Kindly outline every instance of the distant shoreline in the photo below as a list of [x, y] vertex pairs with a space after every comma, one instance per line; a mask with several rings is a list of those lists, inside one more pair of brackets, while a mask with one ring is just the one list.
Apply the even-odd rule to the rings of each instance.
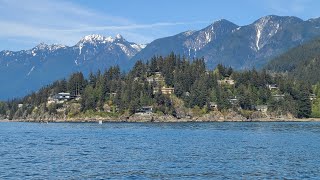
[[96, 123], [100, 121], [104, 122], [105, 123], [179, 123], [194, 122], [198, 123], [219, 122], [320, 122], [320, 118], [309, 118], [301, 119], [297, 118], [291, 119], [285, 119], [279, 118], [273, 119], [263, 118], [261, 119], [249, 119], [245, 120], [237, 119], [215, 120], [211, 120], [191, 119], [186, 119], [164, 120], [158, 121], [160, 120], [151, 121], [140, 119], [142, 120], [121, 120], [117, 119], [113, 120], [107, 119], [85, 119], [59, 120], [14, 120], [0, 119], [0, 122], [25, 122], [40, 123], [44, 123], [48, 122], [53, 123]]

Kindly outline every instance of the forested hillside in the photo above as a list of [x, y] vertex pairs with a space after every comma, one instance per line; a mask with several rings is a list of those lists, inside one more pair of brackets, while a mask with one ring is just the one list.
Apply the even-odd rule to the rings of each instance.
[[268, 71], [287, 73], [291, 76], [302, 81], [310, 82], [310, 83], [314, 84], [320, 81], [320, 39], [317, 39], [292, 49], [280, 56], [272, 60], [267, 66]]
[[[112, 67], [102, 72], [91, 73], [87, 80], [81, 72], [73, 74], [67, 79], [57, 81], [21, 99], [17, 99], [6, 102], [0, 104], [0, 113], [4, 118], [13, 119], [40, 119], [44, 114], [66, 119], [75, 117], [84, 118], [92, 115], [114, 117], [127, 117], [138, 113], [143, 114], [148, 106], [151, 114], [168, 115], [177, 118], [187, 118], [206, 115], [212, 112], [234, 112], [246, 118], [261, 117], [276, 117], [289, 114], [295, 117], [303, 118], [311, 116], [311, 98], [313, 91], [312, 86], [302, 81], [297, 81], [286, 76], [280, 75], [273, 76], [264, 71], [251, 70], [238, 72], [229, 67], [218, 65], [214, 70], [208, 71], [203, 59], [195, 59], [191, 61], [171, 53], [168, 57], [154, 57], [146, 63], [137, 61], [132, 70], [126, 74], [122, 73], [119, 67]], [[62, 101], [56, 96], [60, 94], [70, 93]]]

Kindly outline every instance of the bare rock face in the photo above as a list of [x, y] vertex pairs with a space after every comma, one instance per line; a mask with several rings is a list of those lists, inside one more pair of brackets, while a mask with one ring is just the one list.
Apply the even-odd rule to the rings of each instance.
[[260, 112], [253, 112], [250, 118], [253, 119], [259, 119], [266, 118], [268, 117], [264, 114]]

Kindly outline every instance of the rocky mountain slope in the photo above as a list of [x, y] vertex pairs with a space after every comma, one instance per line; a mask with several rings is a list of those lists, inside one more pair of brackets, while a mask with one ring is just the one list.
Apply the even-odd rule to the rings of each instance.
[[169, 37], [158, 39], [150, 43], [141, 51], [134, 56], [133, 61], [138, 59], [147, 60], [156, 55], [160, 55], [164, 56], [172, 52], [183, 55], [190, 58], [199, 57], [204, 57], [209, 68], [213, 68], [219, 63], [231, 66], [236, 69], [244, 69], [254, 67], [261, 67], [274, 57], [286, 51], [291, 48], [301, 44], [320, 35], [320, 19], [312, 19], [304, 21], [296, 17], [280, 16], [267, 16], [259, 19], [251, 24], [243, 26], [239, 26], [226, 20], [219, 20], [207, 27], [198, 31], [188, 31]]
[[87, 35], [75, 45], [70, 47], [62, 45], [49, 45], [42, 43], [35, 47], [29, 50], [24, 50], [15, 52], [11, 51], [0, 51], [0, 81], [2, 85], [0, 89], [0, 99], [4, 99], [16, 97], [24, 95], [28, 92], [36, 90], [45, 85], [50, 83], [55, 80], [64, 78], [74, 72], [80, 71], [87, 75], [91, 71], [103, 70], [103, 69], [111, 66], [118, 65], [125, 69], [127, 66], [129, 61], [135, 54], [141, 50], [144, 46], [126, 41], [120, 34], [115, 37], [106, 37], [99, 35]]

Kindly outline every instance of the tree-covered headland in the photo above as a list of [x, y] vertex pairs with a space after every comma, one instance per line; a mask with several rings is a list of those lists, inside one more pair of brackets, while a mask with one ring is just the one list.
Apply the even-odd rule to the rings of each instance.
[[[260, 118], [285, 117], [290, 116], [298, 118], [320, 117], [320, 97], [320, 83], [314, 86], [306, 81], [293, 79], [284, 74], [271, 74], [264, 70], [254, 70], [235, 71], [230, 67], [226, 67], [220, 64], [214, 70], [207, 70], [204, 59], [197, 59], [189, 60], [172, 53], [166, 57], [154, 57], [146, 63], [137, 61], [131, 71], [124, 74], [118, 66], [101, 71], [90, 73], [87, 78], [80, 72], [75, 73], [66, 79], [59, 80], [33, 93], [22, 98], [0, 103], [0, 114], [3, 118], [14, 119], [38, 119], [44, 115], [62, 119], [94, 117], [100, 117], [123, 118], [138, 114], [142, 115], [147, 114], [165, 115], [177, 118], [189, 118], [216, 113], [226, 114], [232, 112], [249, 119], [254, 118]], [[59, 98], [59, 93], [65, 93], [65, 97]]]

